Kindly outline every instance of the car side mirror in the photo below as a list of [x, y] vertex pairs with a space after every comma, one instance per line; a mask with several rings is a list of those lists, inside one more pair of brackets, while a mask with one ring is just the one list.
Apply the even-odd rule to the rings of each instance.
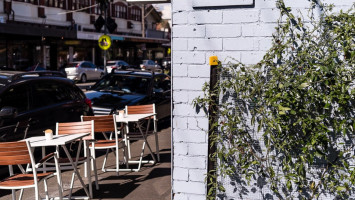
[[11, 118], [16, 116], [17, 114], [17, 109], [13, 107], [7, 106], [3, 107], [0, 111], [0, 117], [5, 118]]

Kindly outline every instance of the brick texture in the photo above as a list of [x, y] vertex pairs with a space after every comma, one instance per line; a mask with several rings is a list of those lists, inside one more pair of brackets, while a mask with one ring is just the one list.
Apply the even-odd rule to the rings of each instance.
[[[256, 0], [254, 7], [225, 8], [193, 9], [193, 0], [172, 0], [172, 43], [173, 111], [172, 134], [173, 152], [172, 195], [174, 200], [193, 200], [206, 199], [207, 188], [205, 180], [208, 158], [207, 151], [208, 147], [206, 130], [208, 130], [208, 119], [203, 111], [193, 107], [193, 102], [196, 97], [203, 95], [202, 86], [209, 81], [210, 75], [209, 56], [218, 56], [222, 64], [240, 62], [248, 65], [255, 64], [262, 59], [266, 52], [272, 45], [272, 36], [280, 16], [279, 12], [276, 7], [276, 0]], [[307, 22], [307, 9], [309, 5], [309, 0], [285, 0], [286, 6], [290, 6], [294, 15], [301, 12]], [[336, 13], [343, 9], [347, 9], [353, 4], [354, 0], [321, 0], [326, 4], [334, 3]], [[250, 199], [254, 198], [251, 194]]]

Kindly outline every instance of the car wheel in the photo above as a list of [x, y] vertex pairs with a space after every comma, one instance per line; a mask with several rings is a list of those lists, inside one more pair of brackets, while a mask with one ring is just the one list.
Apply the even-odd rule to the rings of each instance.
[[83, 83], [86, 83], [87, 82], [87, 78], [85, 74], [84, 73], [81, 77], [80, 81]]

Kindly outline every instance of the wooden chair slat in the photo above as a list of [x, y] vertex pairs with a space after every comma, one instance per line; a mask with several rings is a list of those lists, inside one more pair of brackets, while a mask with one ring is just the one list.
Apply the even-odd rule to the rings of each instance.
[[0, 159], [1, 161], [1, 157], [4, 156], [10, 156], [14, 155], [12, 156], [23, 155], [28, 155], [28, 149], [24, 149], [22, 150], [6, 151], [0, 151]]
[[18, 142], [0, 142], [0, 148], [5, 147], [5, 148], [12, 147], [26, 147], [27, 149], [27, 145], [25, 141], [22, 141]]
[[28, 150], [27, 146], [21, 146], [15, 147], [17, 146], [11, 147], [11, 146], [9, 147], [0, 147], [0, 152], [7, 152], [11, 151], [13, 152], [26, 150], [27, 152]]

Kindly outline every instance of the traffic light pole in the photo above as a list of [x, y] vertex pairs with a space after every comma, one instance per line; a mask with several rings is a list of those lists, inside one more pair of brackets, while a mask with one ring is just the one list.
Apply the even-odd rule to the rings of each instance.
[[[105, 22], [104, 29], [104, 35], [108, 34], [107, 33], [107, 7], [108, 7], [106, 3], [105, 2], [104, 13]], [[107, 74], [106, 61], [107, 54], [107, 50], [104, 50], [104, 72], [105, 76]]]

